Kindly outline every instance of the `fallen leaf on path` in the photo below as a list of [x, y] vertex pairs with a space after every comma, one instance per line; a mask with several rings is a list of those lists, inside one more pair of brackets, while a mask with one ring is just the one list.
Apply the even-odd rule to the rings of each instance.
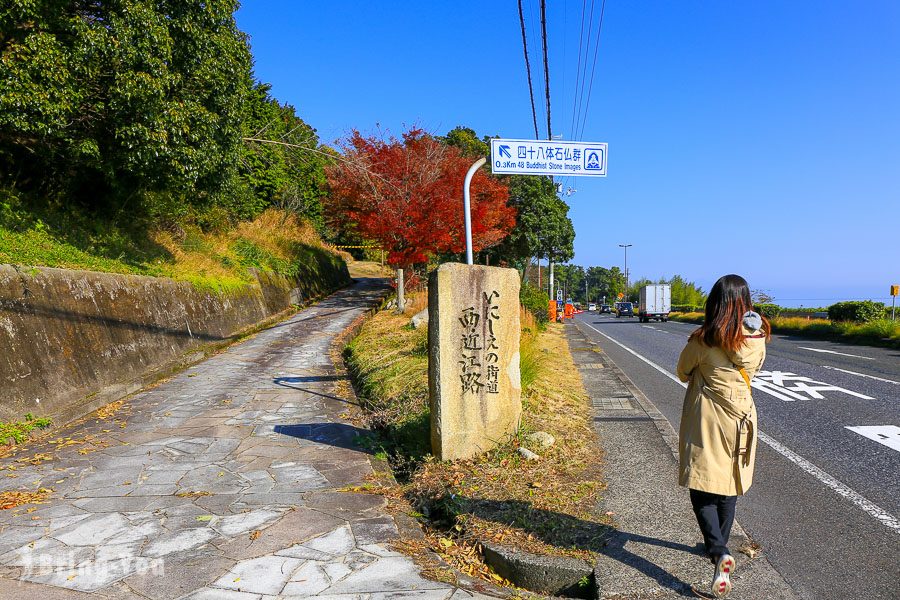
[[178, 497], [185, 498], [194, 498], [207, 496], [211, 496], [213, 493], [206, 491], [191, 491], [187, 492], [181, 492], [174, 494]]
[[0, 510], [4, 510], [18, 507], [27, 504], [39, 504], [44, 503], [48, 500], [53, 489], [45, 488], [40, 488], [34, 492], [7, 491], [0, 493]]
[[102, 420], [109, 418], [115, 415], [118, 411], [123, 405], [125, 401], [119, 401], [113, 402], [106, 405], [97, 410], [97, 417]]

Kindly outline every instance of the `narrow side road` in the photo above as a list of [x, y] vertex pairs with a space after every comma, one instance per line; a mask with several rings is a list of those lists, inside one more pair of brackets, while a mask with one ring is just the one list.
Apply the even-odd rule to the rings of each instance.
[[58, 437], [1, 462], [0, 492], [45, 490], [46, 502], [0, 511], [0, 595], [4, 598], [58, 598], [249, 599], [321, 596], [376, 599], [411, 592], [428, 599], [469, 598], [472, 594], [422, 577], [412, 560], [390, 549], [389, 542], [397, 536], [397, 527], [380, 496], [339, 492], [342, 487], [361, 484], [373, 472], [367, 455], [355, 445], [359, 431], [340, 416], [350, 408], [339, 392], [329, 352], [335, 339], [384, 292], [381, 281], [364, 280], [153, 388], [129, 398], [121, 409], [61, 430]]

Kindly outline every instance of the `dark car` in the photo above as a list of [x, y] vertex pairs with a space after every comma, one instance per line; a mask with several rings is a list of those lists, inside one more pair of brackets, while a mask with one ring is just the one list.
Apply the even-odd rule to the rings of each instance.
[[599, 313], [611, 313], [612, 311], [611, 306], [607, 304], [602, 304], [599, 309]]
[[629, 302], [622, 302], [617, 304], [617, 308], [616, 317], [618, 318], [623, 316], [632, 317], [634, 316], [633, 305]]

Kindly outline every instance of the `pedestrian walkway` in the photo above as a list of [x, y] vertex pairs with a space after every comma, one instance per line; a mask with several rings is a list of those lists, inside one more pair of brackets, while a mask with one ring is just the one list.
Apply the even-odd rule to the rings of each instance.
[[[611, 515], [617, 530], [602, 552], [595, 569], [599, 599], [655, 599], [696, 597], [691, 585], [704, 592], [710, 590], [714, 567], [703, 554], [702, 539], [686, 490], [677, 486], [677, 461], [673, 453], [677, 448], [677, 434], [667, 420], [610, 359], [574, 325], [566, 328], [571, 347], [586, 349], [573, 355], [593, 404], [595, 425], [604, 454], [607, 487], [601, 509]], [[729, 545], [736, 554], [737, 566], [733, 578], [734, 590], [728, 598], [736, 600], [791, 600], [797, 598], [779, 573], [762, 556], [752, 560], [736, 550], [749, 542], [736, 522]]]
[[0, 491], [52, 489], [46, 503], [0, 511], [0, 598], [122, 598], [243, 600], [313, 596], [336, 599], [427, 598], [456, 600], [473, 597], [469, 592], [423, 578], [411, 559], [392, 550], [389, 542], [399, 535], [382, 497], [339, 491], [362, 483], [373, 472], [367, 455], [354, 444], [360, 432], [339, 416], [350, 408], [336, 390], [338, 378], [329, 354], [336, 337], [367, 310], [384, 290], [374, 279], [353, 286], [154, 387], [129, 398], [117, 413], [62, 429], [53, 440], [28, 448], [28, 452], [0, 461]]

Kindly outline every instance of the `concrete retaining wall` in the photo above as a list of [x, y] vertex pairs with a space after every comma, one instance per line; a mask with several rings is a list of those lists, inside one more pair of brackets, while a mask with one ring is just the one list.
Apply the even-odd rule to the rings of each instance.
[[52, 417], [57, 424], [76, 418], [111, 400], [135, 390], [161, 370], [200, 358], [189, 354], [229, 339], [240, 331], [261, 322], [310, 297], [329, 292], [351, 281], [342, 261], [333, 261], [307, 280], [292, 282], [278, 275], [256, 274], [257, 283], [241, 291], [222, 295], [199, 291], [189, 284], [161, 278], [44, 268], [31, 268], [0, 265], [0, 421], [20, 420], [26, 412]]

